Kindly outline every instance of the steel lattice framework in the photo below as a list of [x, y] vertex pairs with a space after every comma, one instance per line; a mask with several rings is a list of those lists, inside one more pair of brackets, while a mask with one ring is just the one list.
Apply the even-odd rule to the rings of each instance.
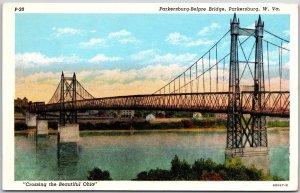
[[[234, 13], [234, 16], [230, 23], [230, 30], [219, 40], [202, 56], [182, 73], [176, 77], [167, 84], [152, 94], [146, 95], [137, 95], [95, 98], [87, 91], [83, 87], [76, 79], [75, 72], [73, 77], [65, 77], [63, 73], [59, 84], [48, 104], [42, 103], [34, 103], [29, 107], [29, 111], [40, 114], [44, 114], [48, 112], [60, 112], [60, 124], [63, 125], [68, 122], [73, 123], [77, 123], [77, 111], [88, 110], [123, 110], [127, 109], [138, 110], [194, 111], [198, 112], [219, 113], [227, 113], [227, 134], [226, 147], [230, 149], [239, 148], [243, 148], [247, 146], [254, 147], [268, 147], [267, 139], [266, 116], [289, 117], [290, 107], [290, 95], [289, 91], [282, 91], [282, 74], [283, 51], [288, 52], [287, 48], [283, 47], [283, 42], [289, 42], [281, 38], [264, 29], [264, 24], [259, 16], [254, 29], [241, 28], [239, 20]], [[271, 89], [269, 57], [269, 51], [271, 45], [278, 49], [279, 59], [278, 63], [279, 71], [279, 90]], [[222, 48], [221, 42], [230, 33], [230, 52], [220, 57]], [[268, 41], [263, 38], [264, 32], [268, 33], [281, 41], [281, 45]], [[241, 84], [248, 68], [248, 77], [251, 81], [246, 85]], [[267, 62], [264, 62], [264, 48], [266, 49], [267, 57]], [[254, 41], [249, 45], [245, 46], [251, 37]], [[265, 76], [269, 80], [266, 84]], [[265, 70], [265, 65], [267, 65], [267, 70]]]
[[[228, 92], [220, 92], [216, 93], [198, 93], [168, 94], [146, 95], [136, 95], [88, 99], [84, 100], [77, 100], [74, 104], [72, 101], [64, 102], [64, 111], [79, 110], [110, 110], [108, 109], [117, 110], [129, 109], [136, 110], [158, 110], [181, 111], [193, 111], [217, 113], [227, 113], [228, 103]], [[253, 92], [242, 92], [241, 97], [243, 113], [246, 114], [259, 114], [267, 116], [284, 117], [289, 117], [290, 104], [289, 101], [289, 92], [277, 92], [264, 92], [265, 97], [262, 102], [262, 109], [253, 109], [252, 104]], [[55, 112], [60, 111], [60, 103], [46, 104], [35, 103], [31, 105], [29, 110], [36, 113], [51, 112]]]

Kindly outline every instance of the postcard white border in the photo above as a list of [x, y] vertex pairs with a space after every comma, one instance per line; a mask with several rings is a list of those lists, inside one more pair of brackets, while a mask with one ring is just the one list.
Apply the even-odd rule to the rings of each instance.
[[[22, 181], [14, 181], [14, 154], [15, 150], [14, 145], [14, 105], [13, 101], [15, 94], [15, 61], [14, 57], [15, 53], [15, 7], [25, 7], [24, 13], [146, 13], [169, 14], [233, 14], [233, 12], [226, 11], [221, 13], [217, 12], [203, 12], [199, 13], [195, 12], [159, 12], [159, 6], [181, 7], [202, 6], [200, 7], [217, 6], [221, 7], [236, 6], [244, 7], [245, 3], [152, 3], [117, 3], [113, 4], [107, 3], [73, 3], [75, 4], [65, 3], [5, 3], [3, 6], [3, 43], [2, 60], [3, 68], [2, 72], [3, 82], [2, 110], [3, 130], [3, 147], [2, 153], [3, 163], [3, 189], [6, 190], [186, 190], [223, 190], [241, 190], [256, 191], [260, 190], [272, 191], [295, 190], [298, 188], [298, 64], [298, 8], [296, 4], [291, 4], [267, 3], [263, 4], [253, 3], [247, 3], [247, 6], [254, 7], [275, 6], [280, 8], [280, 12], [237, 12], [237, 14], [290, 14], [290, 55], [290, 128], [290, 181], [245, 182], [233, 181], [235, 182], [223, 181], [219, 182], [187, 181], [164, 182], [118, 181], [98, 181], [97, 186], [65, 187], [43, 187], [25, 186]], [[288, 184], [288, 186], [277, 187], [273, 187], [273, 183], [280, 184]]]

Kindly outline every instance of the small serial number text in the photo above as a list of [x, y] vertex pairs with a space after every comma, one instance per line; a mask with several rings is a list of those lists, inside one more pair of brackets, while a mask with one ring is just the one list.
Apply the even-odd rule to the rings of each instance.
[[15, 7], [15, 12], [20, 11], [24, 11], [25, 10], [24, 7]]

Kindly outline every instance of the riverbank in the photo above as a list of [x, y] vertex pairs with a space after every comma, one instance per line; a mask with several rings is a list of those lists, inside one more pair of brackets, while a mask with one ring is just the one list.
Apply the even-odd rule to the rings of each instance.
[[[89, 132], [96, 131], [94, 132], [103, 131], [122, 131], [126, 131], [130, 132], [137, 131], [170, 131], [174, 132], [183, 131], [218, 131], [226, 130], [226, 119], [210, 118], [195, 119], [183, 118], [164, 118], [162, 119], [157, 119], [148, 121], [143, 119], [118, 119], [107, 121], [109, 120], [95, 122], [91, 122], [87, 121], [83, 122], [79, 122], [79, 128], [81, 132]], [[274, 120], [267, 123], [268, 130], [279, 130], [283, 128], [288, 130], [289, 126], [289, 121], [278, 121]], [[15, 133], [34, 133], [36, 129], [30, 129], [23, 123], [15, 123]], [[53, 122], [49, 121], [48, 124], [49, 129], [49, 133], [57, 133], [58, 126], [57, 122]]]
[[[116, 130], [81, 130], [80, 133], [94, 133], [101, 132], [105, 133], [114, 132], [205, 132], [226, 131], [226, 128], [182, 128], [180, 129], [169, 129], [145, 130], [124, 130], [120, 129]], [[37, 129], [29, 129], [27, 130], [15, 131], [15, 134], [35, 134], [36, 130]], [[274, 127], [270, 128], [267, 128], [268, 131], [289, 131], [289, 128], [285, 127]], [[48, 131], [49, 134], [57, 134], [58, 132], [58, 130], [50, 129]]]

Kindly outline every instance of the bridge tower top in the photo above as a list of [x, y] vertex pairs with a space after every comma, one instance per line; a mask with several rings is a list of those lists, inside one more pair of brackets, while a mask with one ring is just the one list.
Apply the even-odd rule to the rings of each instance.
[[261, 16], [259, 15], [258, 21], [255, 22], [255, 26], [256, 34], [254, 34], [258, 37], [263, 38], [264, 24], [265, 23], [261, 20]]
[[234, 12], [234, 16], [232, 20], [230, 20], [231, 30], [231, 35], [238, 35], [239, 33], [239, 26], [240, 22], [238, 18], [237, 18], [235, 13]]

